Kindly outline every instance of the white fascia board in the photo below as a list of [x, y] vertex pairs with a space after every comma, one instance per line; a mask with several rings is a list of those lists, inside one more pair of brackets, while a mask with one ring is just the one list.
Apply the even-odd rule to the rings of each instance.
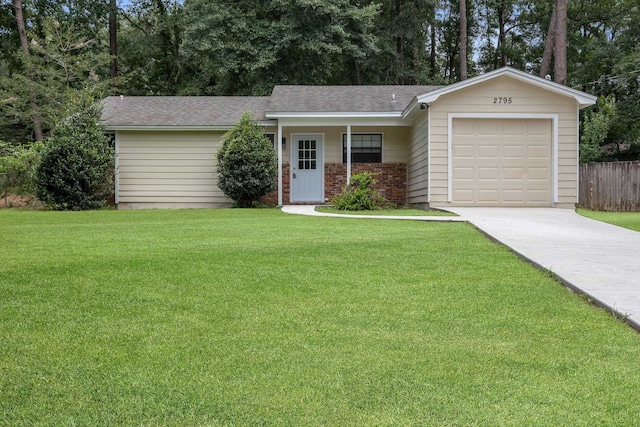
[[413, 112], [415, 108], [418, 104], [418, 97], [414, 97], [402, 113], [402, 118], [406, 118]]
[[280, 119], [285, 118], [398, 118], [402, 117], [402, 111], [393, 111], [391, 112], [268, 112], [264, 114], [268, 118]]
[[332, 118], [326, 117], [314, 117], [312, 118], [299, 117], [295, 118], [282, 118], [277, 121], [283, 126], [296, 126], [300, 127], [311, 126], [345, 126], [349, 125], [354, 126], [411, 126], [410, 122], [400, 117], [336, 117]]
[[108, 126], [104, 126], [106, 131], [226, 131], [230, 130], [234, 126]]
[[403, 116], [407, 117], [416, 106], [423, 103], [428, 105], [436, 101], [440, 96], [466, 88], [489, 80], [501, 76], [508, 76], [515, 79], [561, 95], [575, 98], [581, 109], [596, 103], [597, 97], [575, 89], [509, 67], [504, 67], [469, 79], [446, 86], [416, 97], [403, 112]]

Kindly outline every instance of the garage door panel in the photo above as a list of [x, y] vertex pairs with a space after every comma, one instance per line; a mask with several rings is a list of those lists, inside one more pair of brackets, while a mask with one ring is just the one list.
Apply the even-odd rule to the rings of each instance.
[[493, 202], [493, 201], [498, 199], [499, 197], [499, 191], [496, 189], [482, 189], [477, 191], [477, 200], [480, 202]]
[[530, 120], [527, 124], [527, 135], [532, 136], [540, 136], [544, 139], [550, 135], [550, 121], [540, 120]]
[[526, 133], [526, 125], [519, 121], [508, 121], [502, 123], [502, 134], [506, 136], [506, 135], [513, 136], [519, 136]]
[[505, 189], [502, 193], [502, 201], [504, 202], [517, 203], [523, 199], [524, 195], [524, 191], [521, 189], [517, 189], [513, 190]]
[[503, 152], [503, 158], [508, 159], [510, 158], [519, 159], [523, 158], [524, 154], [524, 149], [525, 148], [520, 145], [505, 145], [504, 144], [502, 154]]
[[477, 154], [478, 158], [493, 158], [500, 155], [500, 147], [496, 145], [479, 145], [477, 148]]
[[459, 124], [454, 130], [455, 133], [454, 136], [461, 136], [468, 135], [470, 136], [475, 135], [475, 127], [473, 123], [465, 121], [460, 123]]
[[545, 161], [550, 160], [550, 151], [548, 147], [544, 146], [528, 146], [527, 149], [527, 156], [528, 160], [539, 159]]
[[550, 168], [528, 168], [528, 179], [531, 180], [549, 181], [551, 177], [550, 176]]
[[495, 122], [487, 121], [480, 122], [474, 123], [475, 127], [475, 135], [480, 136], [496, 136], [500, 134], [500, 127], [499, 123]]
[[454, 148], [454, 156], [460, 158], [461, 158], [465, 157], [470, 159], [474, 158], [475, 154], [475, 147], [472, 145], [459, 145]]
[[498, 167], [481, 167], [477, 169], [478, 171], [477, 177], [481, 180], [491, 180], [495, 181], [499, 180], [500, 176], [500, 171]]
[[458, 190], [454, 191], [454, 199], [464, 203], [472, 203], [474, 199], [474, 192], [471, 190]]
[[503, 169], [503, 179], [506, 180], [515, 180], [520, 181], [525, 173], [525, 168], [523, 167], [506, 167], [504, 168]]
[[475, 177], [474, 172], [474, 168], [456, 168], [453, 172], [455, 178], [459, 180], [473, 180]]
[[[453, 119], [453, 166], [452, 187], [453, 205], [509, 206], [551, 206], [552, 156], [551, 120], [495, 119]], [[464, 133], [457, 130], [459, 125]]]

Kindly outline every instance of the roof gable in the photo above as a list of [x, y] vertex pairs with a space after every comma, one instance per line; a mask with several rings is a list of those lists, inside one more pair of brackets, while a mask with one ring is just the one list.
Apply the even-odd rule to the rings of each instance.
[[588, 94], [583, 92], [537, 76], [509, 67], [505, 67], [462, 81], [419, 95], [410, 103], [404, 111], [403, 116], [406, 117], [420, 104], [430, 104], [436, 101], [441, 96], [491, 80], [501, 76], [506, 76], [557, 94], [575, 99], [578, 104], [582, 108], [595, 104], [597, 97]]

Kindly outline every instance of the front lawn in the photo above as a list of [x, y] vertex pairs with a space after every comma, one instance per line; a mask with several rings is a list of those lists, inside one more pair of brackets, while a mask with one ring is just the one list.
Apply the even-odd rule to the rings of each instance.
[[640, 232], [640, 212], [609, 212], [597, 211], [579, 208], [577, 212], [582, 215], [596, 220], [605, 222]]
[[640, 338], [636, 332], [553, 281], [549, 275], [526, 264], [507, 249], [490, 241], [468, 224], [403, 221], [369, 221], [288, 215], [267, 210], [234, 210], [55, 212], [0, 211], [0, 425], [166, 425], [283, 425], [640, 425]]

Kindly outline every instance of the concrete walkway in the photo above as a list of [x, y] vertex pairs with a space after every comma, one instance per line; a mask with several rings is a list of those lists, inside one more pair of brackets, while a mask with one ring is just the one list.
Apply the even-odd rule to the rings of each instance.
[[329, 217], [351, 218], [364, 219], [379, 219], [402, 220], [428, 221], [451, 222], [466, 222], [466, 219], [454, 216], [397, 216], [375, 215], [338, 214], [318, 212], [315, 210], [316, 206], [308, 205], [286, 205], [282, 207], [282, 211], [286, 213], [292, 214]]
[[573, 289], [586, 295], [599, 304], [626, 318], [633, 327], [640, 330], [640, 233], [583, 217], [569, 209], [537, 208], [454, 208], [446, 209], [461, 217], [421, 217], [374, 216], [330, 214], [315, 212], [315, 206], [285, 206], [281, 209], [287, 213], [307, 215], [356, 218], [434, 221], [467, 221], [495, 240], [509, 247], [521, 256], [552, 272]]

